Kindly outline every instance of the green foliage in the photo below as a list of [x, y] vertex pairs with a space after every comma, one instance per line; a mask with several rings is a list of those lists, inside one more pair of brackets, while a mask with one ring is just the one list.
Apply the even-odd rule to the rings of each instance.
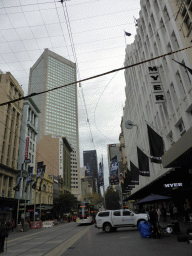
[[90, 198], [90, 200], [96, 208], [98, 206], [96, 205], [103, 203], [104, 199], [99, 193], [94, 193], [90, 194], [92, 193], [87, 193], [86, 195], [82, 196], [81, 201], [83, 201], [85, 197], [87, 203], [89, 200]]
[[106, 209], [111, 210], [121, 209], [120, 208], [119, 200], [120, 201], [119, 193], [115, 191], [114, 190], [112, 187], [108, 187], [106, 192], [105, 195]]
[[64, 217], [62, 216], [66, 213], [70, 213], [74, 211], [76, 211], [77, 207], [77, 198], [69, 192], [65, 192], [65, 194], [61, 195], [57, 198], [54, 200], [53, 209], [52, 207], [52, 212], [55, 217]]

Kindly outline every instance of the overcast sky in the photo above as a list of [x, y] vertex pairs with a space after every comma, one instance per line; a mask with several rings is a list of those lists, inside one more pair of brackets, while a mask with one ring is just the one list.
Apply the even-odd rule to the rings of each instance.
[[[86, 78], [118, 68], [123, 66], [125, 55], [125, 45], [133, 42], [136, 31], [134, 19], [139, 17], [138, 15], [140, 8], [140, 0], [71, 0], [63, 3], [53, 0], [0, 0], [0, 69], [4, 72], [11, 72], [22, 87], [26, 96], [28, 91], [29, 69], [43, 52], [46, 47], [52, 51], [72, 61], [77, 63], [78, 69], [77, 76], [78, 80]], [[80, 152], [81, 167], [83, 165], [83, 151], [97, 149], [98, 163], [100, 163], [102, 154], [104, 159], [104, 171], [105, 185], [108, 185], [108, 179], [109, 173], [107, 161], [107, 144], [119, 143], [120, 124], [125, 100], [125, 95], [124, 90], [125, 86], [124, 71], [115, 73], [85, 82], [78, 88], [79, 114]], [[132, 34], [131, 36], [125, 38], [124, 34], [124, 30]]]

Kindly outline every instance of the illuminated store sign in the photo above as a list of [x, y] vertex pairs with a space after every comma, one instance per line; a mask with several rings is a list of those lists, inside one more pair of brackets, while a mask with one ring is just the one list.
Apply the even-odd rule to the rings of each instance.
[[166, 188], [170, 188], [181, 187], [183, 186], [183, 183], [171, 183], [167, 184], [164, 184], [165, 189]]

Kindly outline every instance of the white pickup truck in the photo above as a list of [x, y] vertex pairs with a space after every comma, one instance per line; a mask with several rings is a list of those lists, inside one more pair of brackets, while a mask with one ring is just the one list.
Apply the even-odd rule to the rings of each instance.
[[139, 222], [144, 221], [148, 221], [149, 219], [149, 215], [147, 214], [138, 214], [131, 210], [126, 210], [120, 209], [122, 210], [109, 210], [98, 212], [95, 219], [95, 227], [99, 229], [104, 229], [102, 230], [108, 233], [112, 231], [116, 231], [117, 228], [124, 227], [134, 227], [138, 226]]

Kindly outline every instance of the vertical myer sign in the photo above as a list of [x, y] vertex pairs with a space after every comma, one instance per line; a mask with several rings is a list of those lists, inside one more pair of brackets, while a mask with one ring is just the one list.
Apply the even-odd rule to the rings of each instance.
[[160, 76], [158, 70], [156, 66], [152, 66], [148, 67], [148, 68], [150, 80], [153, 90], [153, 94], [155, 99], [155, 103], [160, 103], [165, 102], [165, 96], [163, 90], [162, 84], [160, 78]]
[[63, 142], [62, 138], [60, 138], [59, 143], [59, 176], [60, 174], [63, 179]]

